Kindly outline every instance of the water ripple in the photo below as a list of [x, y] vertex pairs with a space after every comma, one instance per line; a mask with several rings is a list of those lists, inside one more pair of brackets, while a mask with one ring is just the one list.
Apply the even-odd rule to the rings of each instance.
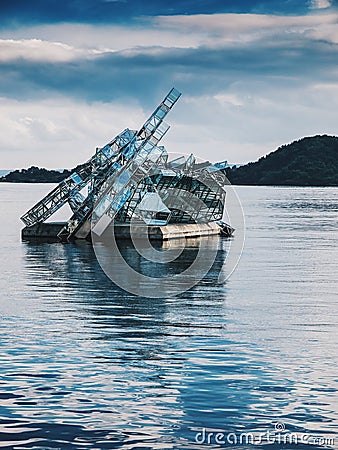
[[[337, 361], [337, 252], [338, 232], [337, 221], [338, 189], [239, 188], [247, 221], [247, 241], [239, 267], [224, 285], [216, 285], [216, 268], [199, 284], [179, 297], [152, 299], [134, 297], [115, 286], [101, 270], [88, 243], [78, 243], [74, 245], [21, 243], [18, 237], [20, 224], [17, 219], [43, 192], [44, 187], [1, 184], [0, 197], [7, 199], [8, 213], [2, 224], [2, 277], [0, 281], [2, 325], [0, 330], [1, 364], [0, 395], [0, 448], [9, 449], [102, 449], [107, 448], [196, 449], [201, 447], [194, 439], [202, 429], [229, 432], [250, 432], [261, 433], [274, 430], [274, 424], [279, 421], [291, 432], [331, 436], [337, 431], [336, 413], [338, 384], [336, 373]], [[220, 244], [218, 264], [226, 257], [227, 247]], [[265, 443], [265, 449], [281, 446]], [[309, 447], [297, 444], [297, 449]], [[310, 448], [324, 448], [314, 444]]]

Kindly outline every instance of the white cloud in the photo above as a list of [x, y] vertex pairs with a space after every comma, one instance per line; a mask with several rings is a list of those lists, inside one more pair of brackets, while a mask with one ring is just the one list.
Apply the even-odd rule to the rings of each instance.
[[338, 31], [337, 22], [333, 23], [327, 23], [322, 25], [322, 26], [312, 29], [309, 33], [308, 37], [314, 39], [312, 40], [321, 41], [326, 41], [333, 44], [338, 44]]
[[98, 102], [90, 104], [59, 97], [40, 101], [21, 101], [2, 98], [0, 104], [0, 143], [1, 169], [5, 168], [26, 167], [33, 165], [38, 165], [51, 168], [69, 168], [87, 160], [94, 153], [96, 146], [102, 146], [118, 133], [127, 127], [138, 128], [145, 118], [142, 109], [136, 105], [108, 104]]
[[320, 134], [337, 134], [336, 113], [338, 106], [338, 84], [317, 83], [301, 88], [294, 88], [279, 86], [277, 90], [274, 85], [253, 81], [248, 83], [238, 82], [222, 92], [213, 96], [183, 98], [182, 102], [173, 113], [173, 130], [168, 137], [168, 149], [172, 149], [182, 152], [195, 152], [201, 158], [216, 160], [228, 159], [231, 163], [242, 163], [254, 160], [284, 144], [305, 136]]
[[[75, 57], [79, 54], [90, 54], [120, 51], [131, 49], [149, 47], [178, 47], [183, 48], [195, 46], [198, 42], [195, 35], [182, 34], [178, 40], [176, 31], [161, 29], [152, 25], [151, 21], [147, 21], [144, 25], [133, 28], [128, 26], [98, 26], [83, 24], [61, 24], [37, 26], [4, 31], [0, 34], [4, 44], [7, 40], [11, 46], [23, 44], [29, 47], [29, 41], [33, 41], [32, 46], [40, 46], [57, 45], [49, 50], [62, 52], [63, 56], [71, 55]], [[33, 35], [35, 39], [30, 39]], [[11, 44], [11, 40], [16, 43]]]
[[84, 57], [88, 52], [78, 49], [66, 44], [58, 42], [48, 42], [37, 39], [22, 39], [18, 40], [10, 39], [0, 39], [0, 61], [8, 61], [18, 59], [20, 58], [35, 61], [64, 62], [73, 60], [75, 58]]
[[[181, 16], [162, 16], [146, 19], [137, 26], [98, 26], [82, 24], [65, 24], [47, 25], [7, 30], [1, 33], [0, 47], [2, 60], [21, 57], [34, 60], [61, 61], [67, 61], [81, 57], [90, 57], [103, 53], [121, 51], [143, 52], [147, 49], [156, 47], [169, 48], [195, 48], [202, 46], [240, 45], [244, 43], [272, 39], [272, 44], [284, 37], [298, 39], [306, 37], [315, 38], [324, 35], [329, 39], [332, 35], [335, 43], [338, 14], [331, 12], [301, 16], [279, 16], [256, 14], [224, 14]], [[322, 9], [328, 0], [317, 0], [316, 5]]]
[[[260, 42], [274, 46], [283, 41], [298, 43], [307, 40], [326, 40], [333, 43], [338, 43], [338, 33], [337, 29], [338, 13], [332, 12], [302, 16], [279, 16], [252, 14], [225, 14], [182, 16], [162, 16], [148, 19], [137, 27], [121, 26], [98, 26], [79, 24], [63, 24], [39, 26], [2, 32], [2, 39], [0, 39], [0, 61], [11, 61], [19, 58], [34, 61], [61, 62], [67, 62], [81, 58], [93, 58], [100, 55], [115, 52], [120, 52], [127, 56], [134, 56], [138, 54], [146, 54], [155, 55], [169, 48], [197, 48], [203, 46], [215, 47], [230, 46], [239, 49], [242, 44]], [[316, 0], [317, 8], [323, 8], [328, 0]]]
[[165, 16], [156, 18], [155, 23], [158, 27], [179, 32], [183, 30], [196, 38], [196, 45], [204, 44], [213, 46], [231, 42], [238, 45], [244, 42], [253, 42], [265, 39], [269, 36], [274, 36], [276, 44], [283, 36], [304, 37], [304, 33], [314, 30], [320, 30], [330, 25], [336, 26], [338, 14], [333, 13], [307, 15], [305, 16], [281, 16], [254, 14], [225, 14], [182, 16]]
[[[136, 28], [61, 24], [4, 32], [0, 44], [0, 54], [3, 61], [21, 58], [59, 62], [94, 57], [98, 54], [116, 51], [132, 56], [138, 53], [156, 53], [162, 49], [174, 47], [227, 46], [237, 51], [236, 74], [232, 79], [231, 70], [224, 69], [224, 83], [213, 94], [201, 96], [198, 87], [193, 97], [184, 95], [169, 117], [173, 127], [166, 137], [164, 143], [170, 152], [194, 152], [201, 158], [216, 160], [227, 159], [234, 164], [253, 160], [285, 143], [304, 136], [320, 133], [337, 134], [336, 113], [338, 106], [338, 85], [326, 82], [325, 57], [321, 71], [309, 61], [304, 70], [304, 83], [302, 72], [292, 73], [295, 62], [289, 59], [291, 53], [305, 45], [305, 58], [313, 42], [324, 40], [338, 44], [337, 14], [332, 12], [293, 17], [227, 14], [154, 18]], [[1, 169], [37, 165], [51, 168], [72, 167], [90, 157], [96, 146], [103, 145], [126, 127], [139, 128], [150, 111], [144, 112], [139, 105], [121, 101], [110, 104], [99, 102], [88, 103], [61, 97], [34, 101], [2, 99], [0, 105], [0, 143]], [[262, 70], [241, 76], [241, 44], [251, 42], [257, 53], [269, 46], [273, 49], [282, 42], [286, 42], [280, 57], [285, 57], [287, 76], [290, 62], [290, 76], [287, 80], [265, 75]], [[191, 71], [185, 72], [184, 67], [175, 80], [180, 76], [191, 77]], [[324, 55], [333, 58], [334, 50]], [[197, 82], [210, 83], [210, 78]], [[294, 84], [291, 76], [298, 79]], [[237, 74], [242, 81], [236, 81]], [[322, 46], [315, 50], [320, 53]]]
[[[237, 82], [215, 95], [190, 97], [185, 94], [170, 114], [167, 121], [173, 126], [162, 142], [168, 151], [188, 153], [194, 152], [198, 157], [214, 161], [227, 159], [233, 163], [241, 163], [256, 159], [283, 144], [307, 135], [322, 134], [337, 134], [336, 111], [338, 107], [338, 84], [329, 84], [318, 82], [303, 88], [294, 88], [279, 86], [277, 90], [274, 85], [253, 81], [249, 83]], [[59, 97], [47, 100], [30, 102], [1, 99], [0, 108], [0, 145], [1, 169], [27, 167], [35, 165], [51, 168], [69, 168], [87, 160], [94, 152], [96, 146], [102, 146], [126, 127], [138, 129], [153, 109], [145, 111], [138, 105], [129, 103], [116, 103], [110, 104], [97, 102], [90, 105], [86, 103]]]
[[324, 9], [328, 8], [332, 6], [330, 0], [312, 0], [312, 8], [317, 9]]

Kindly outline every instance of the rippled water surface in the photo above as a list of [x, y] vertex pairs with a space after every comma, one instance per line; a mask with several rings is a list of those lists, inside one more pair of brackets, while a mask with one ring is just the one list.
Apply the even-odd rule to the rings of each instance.
[[[194, 288], [178, 297], [148, 298], [136, 297], [117, 288], [102, 271], [89, 244], [38, 244], [21, 242], [19, 216], [50, 189], [49, 185], [20, 185], [0, 183], [1, 220], [0, 229], [1, 251], [0, 306], [1, 318], [0, 447], [17, 449], [144, 448], [173, 449], [218, 448], [213, 439], [208, 443], [196, 442], [196, 433], [219, 431], [236, 434], [274, 431], [277, 424], [286, 431], [321, 437], [311, 448], [330, 447], [324, 439], [335, 436], [337, 428], [338, 220], [338, 188], [289, 188], [241, 187], [236, 189], [242, 202], [246, 221], [246, 241], [241, 261], [230, 279], [219, 286], [216, 274], [227, 254], [229, 242], [220, 239], [218, 258], [211, 272]], [[267, 447], [281, 448], [276, 442]], [[309, 448], [303, 443], [296, 448]]]

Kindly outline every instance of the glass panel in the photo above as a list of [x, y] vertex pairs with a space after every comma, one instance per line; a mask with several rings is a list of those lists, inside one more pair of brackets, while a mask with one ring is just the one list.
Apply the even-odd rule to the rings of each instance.
[[108, 145], [107, 145], [101, 149], [101, 152], [108, 158], [110, 158], [112, 156], [113, 152], [110, 146]]
[[95, 209], [94, 212], [98, 217], [101, 217], [109, 207], [110, 206], [113, 199], [110, 196], [106, 195], [105, 195], [98, 204]]
[[169, 166], [173, 168], [177, 168], [184, 165], [186, 161], [184, 156], [177, 158], [169, 162]]
[[81, 183], [82, 182], [82, 178], [75, 172], [72, 174], [71, 174], [70, 178], [77, 184]]

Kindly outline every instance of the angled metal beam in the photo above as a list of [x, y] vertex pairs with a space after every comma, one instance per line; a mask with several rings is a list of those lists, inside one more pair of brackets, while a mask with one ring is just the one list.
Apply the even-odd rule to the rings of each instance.
[[[126, 163], [120, 155], [123, 149], [127, 147], [134, 138], [147, 141], [156, 141], [161, 126], [164, 118], [177, 101], [181, 94], [174, 87], [136, 134], [127, 129], [99, 150], [82, 166], [78, 172], [72, 174], [58, 185], [47, 195], [21, 217], [26, 226], [31, 226], [35, 224], [46, 220], [82, 189], [95, 179], [104, 179], [105, 171], [111, 168], [113, 163], [119, 158], [119, 163]], [[128, 153], [123, 156], [127, 160], [133, 155]]]

